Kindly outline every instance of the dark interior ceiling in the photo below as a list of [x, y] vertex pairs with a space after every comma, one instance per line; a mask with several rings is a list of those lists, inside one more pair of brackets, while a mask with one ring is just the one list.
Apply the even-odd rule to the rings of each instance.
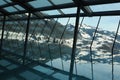
[[[9, 16], [8, 19], [9, 20], [11, 20], [11, 18], [14, 20], [23, 20], [27, 18], [27, 15], [26, 14], [30, 12], [31, 13], [33, 14], [31, 18], [32, 19], [37, 18], [41, 19], [40, 18], [44, 19], [42, 18], [52, 18], [69, 17], [75, 17], [76, 13], [72, 13], [66, 14], [60, 9], [62, 9], [77, 8], [75, 7], [80, 6], [80, 8], [81, 8], [83, 12], [79, 15], [84, 16], [107, 16], [118, 15], [120, 14], [120, 10], [102, 11], [94, 12], [96, 11], [92, 10], [90, 6], [102, 5], [104, 4], [108, 5], [106, 4], [120, 3], [120, 0], [63, 0], [65, 1], [59, 0], [0, 0], [0, 16]], [[53, 15], [43, 14], [42, 11], [52, 11], [55, 10], [60, 14]]]

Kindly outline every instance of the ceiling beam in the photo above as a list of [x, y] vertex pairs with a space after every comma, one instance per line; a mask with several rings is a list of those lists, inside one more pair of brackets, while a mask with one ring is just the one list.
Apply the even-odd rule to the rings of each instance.
[[15, 5], [18, 3], [6, 3], [8, 4], [1, 5], [0, 8], [3, 8]]
[[[64, 12], [62, 10], [58, 9], [57, 9], [59, 13], [62, 13], [60, 14], [64, 15]], [[48, 0], [55, 8], [56, 6], [51, 0]]]
[[73, 0], [73, 2], [77, 5], [75, 6], [79, 6], [82, 10], [84, 13], [89, 15], [93, 12], [89, 6], [86, 6], [82, 5], [84, 4], [83, 0]]
[[[10, 1], [16, 2], [26, 10], [25, 14], [26, 13], [31, 12], [32, 13], [37, 17], [43, 17], [43, 15], [41, 13], [40, 15], [36, 13], [34, 13], [35, 8], [33, 8], [30, 4], [26, 3], [24, 3], [21, 1], [12, 0]], [[19, 10], [18, 14], [20, 12]], [[12, 13], [15, 14], [17, 13]]]
[[[52, 10], [59, 9], [70, 8], [75, 7], [77, 6], [73, 5], [75, 3], [69, 3], [67, 4], [62, 4], [58, 5], [55, 7], [52, 6], [39, 8], [32, 9], [31, 12], [36, 12], [43, 11]], [[23, 10], [21, 11], [11, 12], [10, 15], [19, 14], [23, 14], [29, 12], [27, 10]]]
[[[56, 5], [56, 7], [51, 6], [47, 7], [40, 8], [36, 8], [33, 10], [30, 11], [32, 12], [36, 12], [40, 11], [53, 10], [58, 9], [71, 8], [76, 7], [76, 4], [74, 3], [66, 3], [68, 4], [64, 4]], [[105, 4], [112, 3], [119, 3], [120, 1], [120, 0], [84, 0], [83, 3], [84, 6], [93, 5]], [[12, 12], [8, 15], [20, 14], [23, 14], [29, 12], [27, 10], [23, 10], [21, 11]], [[13, 1], [17, 2], [19, 1], [17, 0], [18, 1], [15, 0]], [[19, 0], [20, 1], [22, 0]], [[23, 3], [22, 2], [22, 4], [23, 4]]]
[[[0, 6], [0, 8], [3, 8], [11, 6], [17, 5], [17, 2], [10, 2], [12, 3], [8, 3]], [[32, 1], [34, 0], [21, 0], [25, 3]]]
[[35, 9], [32, 8], [34, 7], [32, 7], [29, 5], [22, 2], [22, 0], [16, 0], [18, 1], [14, 0], [11, 0], [11, 1], [16, 3], [21, 6], [29, 12], [30, 12]]
[[116, 3], [120, 3], [120, 0], [84, 0], [83, 2], [85, 3], [83, 4], [84, 6], [95, 5], [105, 4]]
[[[47, 15], [43, 17], [39, 18], [41, 17], [31, 17], [31, 20], [41, 19], [45, 19], [58, 18], [65, 18], [72, 17], [76, 17], [76, 13], [74, 13], [72, 14], [58, 15]], [[119, 16], [120, 14], [120, 10], [115, 10], [117, 11], [110, 11], [98, 12], [94, 12], [90, 15], [93, 16]], [[17, 21], [21, 20], [19, 21], [27, 20], [27, 18], [20, 18], [18, 19], [11, 19], [13, 20], [9, 19], [6, 21]], [[80, 16], [83, 17], [88, 17], [90, 16], [84, 13], [80, 13]], [[1, 21], [2, 21], [2, 20], [1, 19]]]
[[9, 12], [1, 8], [0, 11], [2, 14], [8, 16], [9, 14]]

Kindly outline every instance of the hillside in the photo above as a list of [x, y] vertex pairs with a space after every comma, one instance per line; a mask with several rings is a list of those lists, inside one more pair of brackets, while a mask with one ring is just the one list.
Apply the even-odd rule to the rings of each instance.
[[[76, 58], [77, 60], [81, 60], [89, 62], [90, 60], [90, 54], [92, 54], [93, 60], [95, 62], [110, 63], [111, 63], [111, 56], [112, 52], [111, 48], [112, 50], [113, 41], [115, 36], [115, 32], [108, 31], [100, 29], [98, 29], [96, 34], [95, 39], [92, 46], [92, 53], [90, 53], [90, 46], [92, 41], [93, 35], [95, 31], [96, 28], [85, 24], [82, 24], [81, 28], [79, 28], [79, 30], [78, 37], [79, 35], [77, 42], [77, 46], [78, 50], [76, 52]], [[118, 62], [119, 64], [120, 60], [120, 59], [117, 58], [120, 56], [119, 53], [120, 49], [119, 51], [120, 43], [120, 34], [118, 34], [116, 42], [114, 48], [114, 62]], [[71, 25], [72, 26], [68, 28], [68, 31], [73, 31], [74, 29], [75, 28]]]
[[[72, 24], [64, 25], [61, 24], [57, 22], [57, 24], [54, 20], [48, 20], [42, 21], [42, 20], [38, 22], [36, 21], [32, 21], [30, 26], [28, 39], [27, 48], [27, 57], [40, 62], [43, 63], [47, 64], [51, 66], [51, 63], [53, 63], [53, 67], [55, 67], [61, 69], [62, 69], [62, 63], [65, 71], [69, 71], [72, 48], [73, 40], [74, 27]], [[77, 65], [78, 75], [81, 75], [91, 79], [91, 62], [90, 64], [91, 59], [91, 55], [92, 54], [92, 58], [94, 62], [94, 74], [95, 80], [110, 80], [111, 78], [112, 67], [111, 63], [112, 61], [111, 50], [113, 43], [114, 38], [115, 36], [115, 32], [105, 31], [107, 30], [98, 29], [95, 39], [92, 46], [92, 53], [91, 53], [90, 52], [90, 46], [95, 29], [95, 27], [90, 26], [86, 24], [82, 24], [82, 25], [79, 29], [76, 50], [76, 56], [75, 60]], [[17, 54], [18, 55], [23, 55], [24, 46], [25, 36], [26, 23], [19, 22], [15, 22], [15, 24], [9, 23], [8, 22], [5, 26], [4, 38], [3, 45], [3, 49]], [[120, 34], [118, 34], [114, 49], [114, 65], [115, 69], [114, 73], [115, 75], [115, 79], [116, 79], [120, 78], [119, 76], [119, 72], [118, 72], [120, 68], [119, 66], [120, 62], [120, 53], [119, 55], [120, 49], [119, 51], [120, 43]], [[7, 54], [7, 56], [20, 62], [22, 62], [22, 60], [21, 58], [17, 58], [13, 56]], [[76, 73], [74, 69], [74, 74]], [[55, 22], [56, 23], [56, 27], [55, 24]], [[1, 29], [0, 32], [1, 34]], [[102, 66], [102, 71], [101, 69]]]
[[[54, 59], [61, 57], [62, 58], [65, 60], [69, 60], [71, 55], [73, 39], [74, 27], [72, 24], [65, 25], [59, 24], [61, 23], [54, 21], [56, 20], [40, 20], [39, 23], [36, 23], [36, 21], [31, 21], [28, 40], [27, 53], [28, 56], [36, 60], [41, 60], [41, 58], [45, 59], [46, 61], [50, 60], [50, 57], [51, 56], [52, 56], [51, 58]], [[114, 32], [106, 31], [107, 30], [98, 29], [95, 39], [92, 46], [92, 53], [91, 54], [90, 52], [90, 46], [91, 42], [95, 29], [96, 28], [85, 24], [82, 24], [81, 28], [79, 28], [77, 44], [76, 57], [77, 61], [81, 60], [87, 62], [91, 61], [90, 60], [90, 53], [93, 57], [93, 61], [95, 62], [110, 63], [111, 61], [111, 49], [112, 47], [115, 34]], [[10, 50], [20, 55], [24, 54], [23, 53], [23, 48], [25, 36], [25, 31], [26, 25], [25, 23], [19, 24], [17, 24], [22, 22], [16, 22], [16, 24], [7, 23], [5, 28], [4, 45], [3, 45], [5, 49]], [[114, 51], [114, 61], [116, 62], [120, 62], [119, 55], [120, 39], [120, 35], [118, 35], [115, 46]], [[13, 27], [10, 27], [11, 26]], [[31, 56], [32, 54], [32, 57]]]

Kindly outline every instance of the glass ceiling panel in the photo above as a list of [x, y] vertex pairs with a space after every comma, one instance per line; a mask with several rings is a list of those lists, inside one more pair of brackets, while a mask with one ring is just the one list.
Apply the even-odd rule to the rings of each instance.
[[0, 1], [0, 5], [8, 4], [4, 1], [2, 0], [0, 0]]
[[67, 8], [65, 9], [60, 9], [62, 10], [64, 14], [69, 14], [76, 13], [77, 8]]
[[46, 0], [34, 0], [36, 1], [32, 1], [28, 3], [33, 6], [35, 8], [46, 7], [47, 6], [51, 6], [53, 5]]
[[[77, 9], [78, 8], [68, 8], [64, 9], [60, 9], [62, 10], [64, 14], [71, 14], [76, 13]], [[82, 13], [83, 13], [82, 9], [81, 12]]]
[[72, 3], [74, 1], [70, 0], [51, 0], [54, 4], [58, 5], [61, 4]]
[[18, 5], [15, 5], [16, 8], [20, 10], [26, 10], [24, 8]]
[[40, 11], [44, 14], [49, 15], [56, 15], [61, 14], [56, 10], [50, 10], [48, 11]]
[[120, 3], [115, 3], [111, 4], [106, 4], [102, 5], [90, 6], [90, 7], [94, 12], [103, 11], [107, 11], [120, 10]]
[[13, 7], [11, 6], [9, 7], [3, 8], [9, 12], [14, 12], [18, 10]]

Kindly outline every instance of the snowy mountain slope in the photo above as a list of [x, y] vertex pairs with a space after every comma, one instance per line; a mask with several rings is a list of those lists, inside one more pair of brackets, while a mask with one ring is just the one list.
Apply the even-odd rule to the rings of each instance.
[[[49, 66], [52, 60], [54, 67], [60, 68], [61, 64], [61, 60], [63, 60], [65, 70], [69, 71], [69, 67], [71, 56], [73, 41], [74, 26], [71, 24], [68, 25], [64, 33], [64, 35], [63, 32], [65, 28], [66, 27], [59, 23], [58, 23], [52, 33], [51, 31], [54, 26], [55, 21], [49, 21], [47, 22], [50, 23], [45, 26], [44, 27], [45, 23], [44, 22], [40, 23], [35, 29], [35, 23], [31, 25], [29, 32], [27, 48], [27, 57], [39, 61], [43, 63], [50, 63], [48, 64]], [[98, 29], [95, 39], [92, 46], [92, 52], [91, 54], [90, 51], [90, 46], [93, 36], [95, 29], [96, 28], [91, 26], [84, 24], [83, 23], [81, 28], [79, 28], [76, 50], [76, 60], [78, 68], [78, 74], [81, 75], [82, 75], [91, 79], [91, 66], [90, 68], [91, 63], [89, 63], [91, 60], [91, 55], [92, 53], [92, 56], [94, 64], [94, 74], [95, 80], [109, 80], [112, 78], [108, 76], [112, 75], [111, 74], [112, 67], [111, 63], [112, 61], [111, 50], [113, 43], [114, 38], [116, 33], [100, 29]], [[25, 34], [25, 29], [26, 25], [20, 27], [16, 25], [11, 28], [6, 28], [10, 26], [5, 26], [4, 39], [3, 44], [3, 48], [10, 51], [15, 53], [19, 55], [22, 55], [23, 53], [23, 49]], [[118, 71], [120, 68], [119, 66], [120, 62], [120, 49], [119, 51], [120, 45], [120, 34], [118, 34], [114, 50], [114, 63], [115, 69], [114, 73], [116, 77], [115, 76], [115, 80], [120, 79]], [[18, 28], [16, 30], [16, 26], [20, 28]], [[2, 31], [0, 29], [0, 35]], [[61, 39], [62, 33], [63, 35], [63, 37]], [[102, 71], [101, 69], [102, 66]], [[51, 32], [51, 36], [50, 34]], [[51, 53], [51, 57], [50, 55]]]
[[[80, 60], [84, 60], [89, 62], [90, 60], [90, 55], [92, 54], [93, 60], [94, 62], [98, 62], [109, 63], [111, 62], [111, 58], [112, 50], [111, 50], [113, 45], [113, 41], [115, 36], [115, 32], [105, 31], [107, 30], [98, 29], [94, 40], [93, 43], [92, 48], [92, 52], [91, 54], [90, 51], [90, 46], [92, 41], [93, 35], [95, 31], [96, 28], [85, 24], [82, 24], [82, 25], [79, 29], [77, 44], [77, 48], [79, 49], [79, 53], [77, 50], [76, 58], [79, 60], [80, 58]], [[119, 55], [120, 49], [119, 51], [120, 45], [120, 35], [118, 35], [114, 48], [114, 56], [119, 56], [118, 53]], [[71, 24], [71, 28], [69, 24], [69, 26], [68, 31], [72, 32], [70, 31], [74, 30], [74, 26], [72, 25]], [[116, 62], [120, 62], [120, 60], [115, 57], [114, 57], [114, 61]], [[70, 42], [72, 42], [71, 40]]]
[[[61, 49], [62, 55], [65, 60], [70, 59], [70, 57], [72, 49], [73, 41], [74, 27], [72, 24], [68, 24], [68, 26], [66, 26], [61, 25], [63, 24], [57, 23], [54, 29], [54, 25], [55, 21], [54, 20], [52, 21], [47, 21], [47, 25], [45, 27], [45, 22], [42, 22], [38, 24], [37, 23], [31, 24], [29, 32], [28, 42], [28, 46], [35, 44], [36, 45], [32, 47], [28, 47], [29, 49], [28, 48], [29, 53], [36, 53], [37, 50], [39, 53], [39, 46], [36, 44], [41, 44], [47, 47], [49, 46], [45, 44], [48, 44], [53, 45], [49, 47], [54, 47], [54, 50], [52, 49], [49, 50], [55, 55], [54, 51], [57, 51], [57, 53], [60, 53], [60, 47]], [[90, 61], [90, 57], [92, 53], [93, 58], [93, 61], [97, 62], [101, 62], [108, 63], [111, 61], [111, 51], [115, 34], [114, 32], [106, 31], [107, 30], [98, 29], [98, 30], [96, 34], [95, 39], [92, 46], [92, 52], [91, 54], [90, 51], [90, 46], [93, 36], [94, 32], [96, 28], [85, 24], [82, 24], [81, 28], [80, 26], [79, 28], [77, 44], [76, 57], [76, 59], [81, 60]], [[25, 32], [25, 25], [22, 27], [20, 27], [16, 29], [16, 26], [13, 26], [13, 27], [9, 29], [9, 33], [8, 30], [8, 28], [5, 28], [5, 45], [7, 45], [8, 47], [10, 46], [6, 44], [10, 43], [13, 45], [17, 45], [15, 44], [22, 46], [24, 39], [25, 35], [24, 30]], [[119, 51], [120, 43], [120, 33], [117, 38], [114, 50], [114, 61], [116, 62], [120, 62], [120, 61], [118, 58], [120, 50]], [[43, 53], [47, 53], [48, 50], [47, 50], [43, 48], [42, 50]], [[31, 52], [31, 49], [35, 47], [36, 47], [36, 50], [33, 49]], [[56, 56], [57, 59], [60, 56]], [[11, 25], [12, 27], [12, 24], [8, 24]], [[12, 46], [10, 47], [11, 49], [12, 47]], [[20, 48], [16, 49], [19, 50], [19, 49]], [[44, 55], [43, 55], [44, 57], [46, 56]], [[34, 26], [36, 27], [31, 27]], [[65, 27], [66, 27], [66, 30], [65, 29]], [[65, 31], [64, 33], [64, 29]], [[15, 50], [14, 48], [13, 50]], [[36, 25], [38, 26], [35, 26]], [[55, 45], [57, 46], [54, 46]]]

